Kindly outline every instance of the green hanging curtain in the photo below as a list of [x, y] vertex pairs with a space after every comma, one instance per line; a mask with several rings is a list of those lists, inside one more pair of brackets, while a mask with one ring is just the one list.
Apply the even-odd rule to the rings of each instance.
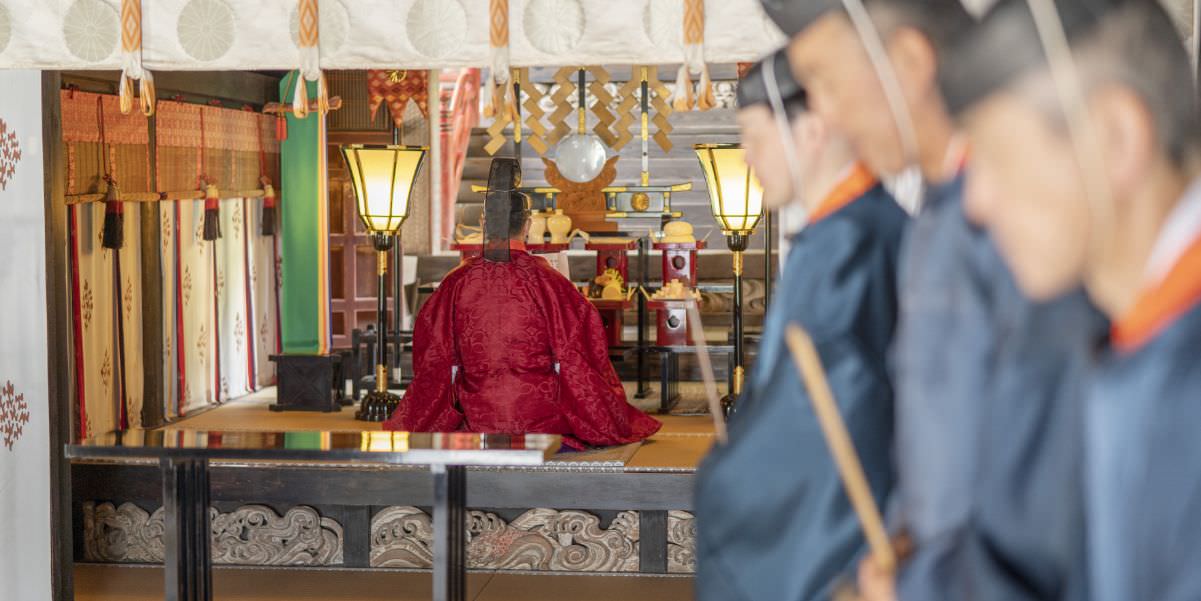
[[[313, 110], [302, 120], [286, 112], [286, 139], [281, 142], [281, 202], [282, 226], [281, 245], [282, 259], [281, 272], [282, 288], [281, 305], [282, 345], [284, 354], [328, 354], [331, 345], [328, 246], [329, 239], [325, 116]], [[291, 99], [293, 87], [302, 80], [295, 71], [284, 78], [280, 87], [281, 99]], [[309, 98], [317, 98], [317, 87], [315, 82], [305, 82]]]

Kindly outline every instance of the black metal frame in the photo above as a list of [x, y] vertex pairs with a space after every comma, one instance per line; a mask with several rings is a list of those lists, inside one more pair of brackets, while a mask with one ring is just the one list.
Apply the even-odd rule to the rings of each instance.
[[210, 498], [208, 459], [164, 457], [160, 461], [164, 515], [164, 588], [166, 601], [212, 601], [211, 529], [209, 512]]
[[434, 499], [432, 525], [435, 534], [433, 554], [433, 600], [438, 601], [464, 601], [466, 594], [466, 468], [462, 466], [432, 466]]

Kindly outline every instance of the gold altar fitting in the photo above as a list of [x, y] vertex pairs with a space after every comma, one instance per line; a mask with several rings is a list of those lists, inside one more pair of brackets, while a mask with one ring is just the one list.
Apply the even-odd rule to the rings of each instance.
[[377, 275], [387, 275], [388, 259], [388, 251], [377, 251]]
[[[376, 367], [376, 389], [378, 393], [385, 394], [389, 391], [387, 389], [388, 383], [387, 366], [379, 363]], [[380, 343], [385, 345], [386, 341], [381, 338]]]
[[741, 394], [743, 387], [745, 375], [745, 371], [743, 366], [740, 365], [735, 367], [733, 375], [732, 392], [736, 396]]
[[744, 255], [742, 251], [734, 251], [732, 254], [733, 271], [734, 275], [739, 276], [743, 275], [744, 261]]

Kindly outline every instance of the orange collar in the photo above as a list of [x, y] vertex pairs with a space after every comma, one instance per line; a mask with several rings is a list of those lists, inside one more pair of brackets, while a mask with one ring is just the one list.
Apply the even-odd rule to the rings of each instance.
[[856, 162], [851, 168], [850, 173], [838, 183], [809, 216], [809, 224], [814, 223], [836, 212], [862, 196], [877, 184], [878, 180], [861, 162]]
[[517, 251], [528, 251], [526, 244], [523, 240], [509, 239], [509, 249]]
[[1111, 339], [1114, 347], [1125, 352], [1132, 352], [1148, 342], [1178, 318], [1201, 301], [1201, 236], [1198, 236], [1188, 247], [1160, 282], [1142, 293], [1132, 308], [1111, 326]]

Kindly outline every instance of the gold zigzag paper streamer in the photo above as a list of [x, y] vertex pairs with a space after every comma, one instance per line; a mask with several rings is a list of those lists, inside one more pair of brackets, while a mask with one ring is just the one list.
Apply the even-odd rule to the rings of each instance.
[[572, 132], [572, 126], [567, 123], [567, 118], [575, 112], [567, 100], [576, 92], [576, 85], [573, 78], [578, 69], [571, 67], [562, 67], [555, 73], [554, 80], [559, 87], [551, 96], [555, 109], [548, 118], [548, 122], [552, 129], [547, 139], [548, 145], [555, 145], [565, 136]]
[[671, 151], [673, 145], [669, 138], [669, 134], [673, 129], [668, 119], [674, 110], [667, 101], [670, 94], [666, 86], [659, 80], [656, 67], [648, 67], [648, 86], [651, 92], [651, 100], [650, 104], [654, 114], [651, 120], [656, 127], [653, 138], [660, 147], [666, 153]]
[[610, 146], [615, 150], [620, 150], [634, 137], [630, 130], [633, 124], [637, 119], [635, 115], [639, 112], [639, 100], [636, 93], [640, 89], [642, 66], [632, 66], [629, 80], [618, 90], [617, 95], [621, 100], [615, 109], [619, 117], [615, 125], [615, 137]]
[[612, 130], [612, 126], [616, 119], [608, 107], [612, 106], [614, 98], [604, 86], [610, 82], [610, 75], [603, 67], [596, 66], [587, 68], [594, 78], [589, 88], [596, 100], [591, 109], [597, 117], [598, 121], [592, 130], [608, 147], [613, 147], [616, 137]]
[[543, 156], [548, 148], [546, 141], [547, 128], [542, 122], [544, 111], [539, 104], [545, 95], [530, 81], [528, 68], [519, 69], [519, 81], [523, 82], [522, 90], [525, 94], [527, 99], [521, 104], [527, 115], [524, 121], [526, 129], [526, 142], [537, 152], [539, 156]]
[[505, 145], [507, 138], [504, 131], [511, 121], [509, 118], [508, 111], [501, 111], [495, 118], [492, 124], [486, 130], [489, 135], [489, 140], [484, 148], [489, 155], [493, 155]]

